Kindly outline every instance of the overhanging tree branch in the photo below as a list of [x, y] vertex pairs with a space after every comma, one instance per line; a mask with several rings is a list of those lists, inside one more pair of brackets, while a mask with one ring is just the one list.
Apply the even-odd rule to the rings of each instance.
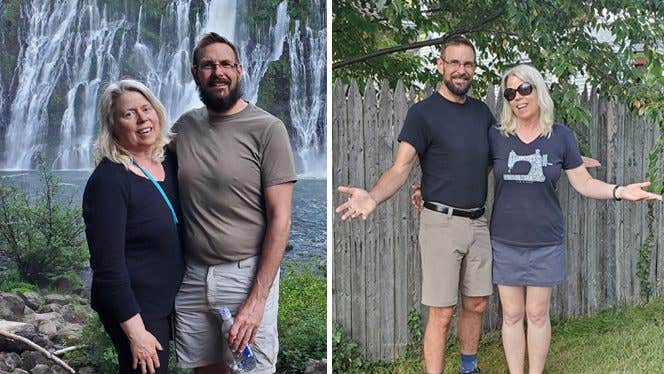
[[381, 49], [370, 53], [336, 62], [333, 63], [332, 68], [335, 69], [344, 67], [356, 63], [365, 61], [377, 57], [397, 52], [420, 48], [433, 45], [441, 44], [448, 39], [454, 36], [474, 32], [481, 30], [484, 25], [493, 21], [502, 15], [502, 11], [485, 19], [476, 25], [466, 28], [457, 29], [450, 32], [441, 37], [423, 41], [404, 44], [397, 46]]

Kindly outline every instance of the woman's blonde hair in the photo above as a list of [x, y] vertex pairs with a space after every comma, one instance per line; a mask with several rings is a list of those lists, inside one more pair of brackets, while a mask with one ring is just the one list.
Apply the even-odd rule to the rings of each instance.
[[[538, 98], [539, 114], [539, 127], [542, 134], [548, 138], [552, 132], [554, 117], [554, 105], [547, 86], [541, 73], [536, 69], [528, 65], [519, 65], [510, 69], [503, 75], [500, 90], [500, 95], [505, 91], [508, 78], [513, 76], [532, 85]], [[505, 136], [515, 135], [517, 127], [517, 119], [512, 110], [508, 102], [504, 100], [502, 105], [502, 109], [499, 122], [501, 134]]]
[[99, 106], [99, 117], [101, 128], [95, 143], [93, 152], [95, 165], [99, 164], [104, 157], [113, 162], [123, 164], [128, 170], [132, 163], [132, 159], [130, 153], [120, 145], [114, 132], [115, 124], [115, 107], [118, 97], [124, 93], [129, 92], [137, 92], [143, 95], [150, 103], [153, 108], [156, 112], [159, 122], [160, 131], [152, 150], [152, 156], [153, 160], [160, 162], [164, 160], [164, 147], [169, 143], [171, 135], [170, 130], [170, 126], [167, 119], [165, 108], [149, 89], [143, 83], [130, 79], [126, 79], [110, 83], [106, 88], [102, 94]]

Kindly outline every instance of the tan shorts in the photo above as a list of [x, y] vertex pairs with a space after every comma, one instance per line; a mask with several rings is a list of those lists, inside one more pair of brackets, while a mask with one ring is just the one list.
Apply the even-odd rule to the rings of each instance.
[[[257, 271], [258, 256], [236, 262], [212, 266], [187, 264], [183, 280], [175, 301], [175, 343], [179, 368], [195, 368], [223, 362], [222, 352], [227, 340], [222, 337], [220, 319], [215, 315], [215, 311], [222, 307], [228, 307], [234, 316], [248, 295]], [[277, 327], [279, 280], [279, 274], [277, 274], [270, 292], [261, 324], [257, 332], [252, 349], [257, 361], [257, 367], [252, 373], [275, 373], [279, 345]]]
[[421, 211], [419, 237], [421, 254], [422, 272], [422, 301], [423, 305], [444, 307], [457, 305], [459, 290], [463, 296], [486, 296], [491, 295], [493, 289], [491, 280], [492, 270], [492, 258], [487, 219], [484, 216], [474, 220], [468, 218], [439, 213], [425, 208]]

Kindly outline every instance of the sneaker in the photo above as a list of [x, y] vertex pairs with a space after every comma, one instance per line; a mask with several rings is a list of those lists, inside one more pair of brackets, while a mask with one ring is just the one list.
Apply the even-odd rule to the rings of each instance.
[[476, 367], [473, 371], [467, 372], [460, 372], [460, 374], [481, 374], [481, 369], [480, 371], [479, 367]]

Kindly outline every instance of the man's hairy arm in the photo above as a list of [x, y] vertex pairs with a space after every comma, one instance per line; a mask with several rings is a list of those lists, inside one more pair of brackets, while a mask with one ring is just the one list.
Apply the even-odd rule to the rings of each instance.
[[402, 141], [399, 146], [395, 160], [392, 166], [382, 174], [372, 189], [368, 192], [364, 189], [346, 186], [339, 186], [338, 191], [350, 196], [347, 201], [336, 208], [337, 213], [344, 212], [341, 218], [343, 220], [360, 216], [365, 219], [372, 213], [379, 204], [385, 201], [395, 194], [403, 185], [407, 179], [417, 159], [417, 153], [414, 147], [409, 143]]
[[237, 350], [254, 341], [256, 333], [260, 325], [271, 288], [280, 266], [286, 248], [291, 222], [291, 206], [294, 183], [290, 182], [268, 187], [264, 190], [267, 219], [267, 226], [257, 273], [248, 297], [240, 307], [236, 315], [233, 326], [231, 327], [229, 341], [232, 349]]

